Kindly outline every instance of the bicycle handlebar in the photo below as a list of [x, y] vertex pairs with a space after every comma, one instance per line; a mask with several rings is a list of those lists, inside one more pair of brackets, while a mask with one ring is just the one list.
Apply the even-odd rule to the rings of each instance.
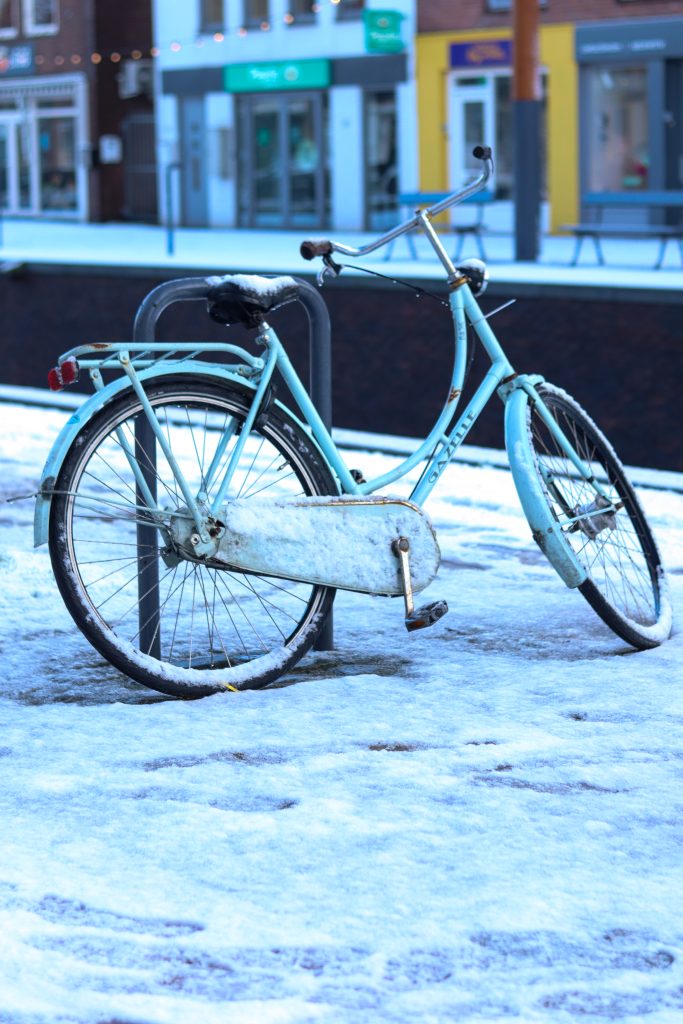
[[306, 240], [301, 243], [300, 254], [308, 262], [318, 256], [329, 257], [333, 252], [352, 257], [363, 256], [379, 248], [415, 227], [420, 221], [420, 214], [424, 214], [431, 219], [446, 210], [482, 190], [491, 176], [493, 170], [492, 149], [487, 146], [476, 146], [472, 155], [484, 163], [483, 171], [477, 178], [462, 190], [451, 194], [433, 206], [419, 211], [411, 218], [374, 241], [356, 249], [330, 240]]

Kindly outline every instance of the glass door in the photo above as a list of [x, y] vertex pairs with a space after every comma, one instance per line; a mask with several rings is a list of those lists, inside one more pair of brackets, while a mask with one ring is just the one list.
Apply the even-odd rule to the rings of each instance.
[[0, 121], [0, 210], [7, 211], [15, 205], [12, 168], [14, 164], [14, 160], [10, 152], [10, 148], [13, 142], [13, 133], [11, 133], [10, 127], [6, 122]]
[[321, 93], [281, 93], [267, 96], [250, 95], [241, 100], [240, 127], [243, 143], [240, 148], [240, 223], [245, 226], [264, 227], [301, 227], [322, 226], [324, 218], [325, 177], [323, 143], [323, 105]]
[[481, 172], [481, 163], [471, 155], [476, 145], [494, 145], [495, 118], [494, 113], [494, 90], [492, 77], [452, 76], [450, 85], [449, 128], [450, 185], [452, 189], [461, 188]]
[[13, 213], [30, 212], [32, 207], [32, 197], [31, 164], [29, 157], [30, 142], [29, 127], [21, 122], [19, 116], [0, 115], [0, 209]]
[[289, 210], [289, 223], [293, 226], [313, 226], [322, 222], [322, 213], [320, 206], [322, 191], [320, 96], [300, 97], [292, 96], [287, 103], [288, 172]]
[[283, 174], [284, 166], [282, 119], [281, 105], [277, 101], [261, 100], [254, 103], [251, 121], [253, 174], [251, 200], [253, 223], [258, 226], [278, 226], [282, 220], [284, 208], [284, 181]]

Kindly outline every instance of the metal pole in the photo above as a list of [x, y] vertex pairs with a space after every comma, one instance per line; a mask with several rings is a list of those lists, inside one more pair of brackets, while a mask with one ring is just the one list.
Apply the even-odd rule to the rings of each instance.
[[[159, 540], [157, 528], [138, 520], [137, 531], [139, 637], [140, 651], [160, 661], [161, 649], [159, 593], [159, 565], [158, 552]], [[157, 496], [156, 475], [156, 444], [154, 434], [145, 414], [141, 412], [135, 419], [135, 455], [154, 502]], [[136, 483], [136, 505], [143, 508], [146, 500], [139, 487]]]
[[[332, 430], [332, 380], [331, 357], [331, 327], [328, 309], [318, 289], [300, 278], [295, 278], [299, 289], [299, 300], [306, 311], [309, 323], [310, 395], [327, 429]], [[328, 651], [334, 649], [333, 630], [333, 611], [332, 608], [314, 646], [316, 650]]]
[[172, 176], [174, 171], [179, 171], [181, 165], [175, 161], [166, 165], [165, 176], [166, 202], [167, 249], [167, 254], [170, 256], [174, 255], [175, 248], [174, 241], [174, 236], [175, 226], [174, 219], [173, 186]]
[[538, 44], [539, 0], [513, 0], [513, 93], [515, 212], [515, 256], [516, 260], [535, 261], [539, 253], [540, 209], [540, 191], [541, 147], [540, 116], [541, 112]]
[[[331, 326], [327, 307], [318, 290], [306, 281], [296, 278], [299, 291], [299, 300], [306, 311], [309, 323], [310, 383], [311, 396], [326, 427], [332, 428], [331, 346]], [[158, 557], [145, 556], [158, 548], [158, 535], [155, 528], [139, 523], [138, 528], [138, 573], [140, 648], [156, 658], [160, 656], [160, 630], [158, 568]], [[157, 321], [166, 308], [177, 301], [206, 299], [209, 288], [206, 278], [188, 277], [162, 283], [146, 295], [136, 313], [133, 330], [133, 341], [137, 343], [150, 343], [154, 341]], [[155, 470], [156, 448], [154, 435], [144, 416], [138, 416], [135, 429], [136, 455], [139, 450], [144, 474], [152, 493], [156, 497], [156, 481]], [[333, 620], [331, 611], [315, 645], [316, 650], [333, 650]], [[137, 504], [145, 504], [139, 494]]]
[[[159, 538], [157, 529], [153, 526], [138, 522], [137, 537], [139, 629], [140, 650], [159, 660], [161, 652], [161, 635], [159, 597], [159, 563], [158, 554]], [[200, 299], [206, 297], [207, 285], [204, 279], [189, 278], [170, 281], [158, 286], [144, 298], [137, 312], [133, 329], [133, 341], [139, 343], [150, 343], [154, 341], [157, 320], [168, 305], [180, 299]], [[153, 498], [156, 500], [156, 439], [146, 416], [142, 413], [135, 418], [135, 454]], [[144, 506], [145, 500], [136, 485], [136, 504]]]

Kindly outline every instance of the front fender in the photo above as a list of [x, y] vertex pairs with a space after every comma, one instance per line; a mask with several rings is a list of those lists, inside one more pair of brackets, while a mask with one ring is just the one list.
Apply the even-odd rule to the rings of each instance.
[[[42, 472], [39, 492], [34, 513], [34, 547], [47, 543], [52, 493], [66, 455], [76, 437], [87, 423], [106, 405], [114, 398], [126, 390], [131, 389], [131, 384], [127, 377], [120, 377], [86, 400], [70, 417], [55, 440]], [[180, 375], [185, 376], [210, 377], [225, 382], [237, 383], [241, 388], [254, 390], [254, 385], [244, 377], [224, 367], [214, 364], [190, 364], [181, 367], [177, 364], [160, 364], [138, 372], [140, 381]]]
[[522, 507], [531, 528], [534, 539], [566, 585], [571, 588], [580, 586], [587, 579], [587, 573], [563, 536], [558, 522], [551, 512], [530, 450], [527, 420], [527, 404], [530, 398], [522, 388], [518, 387], [507, 396], [505, 407], [505, 438], [512, 474]]

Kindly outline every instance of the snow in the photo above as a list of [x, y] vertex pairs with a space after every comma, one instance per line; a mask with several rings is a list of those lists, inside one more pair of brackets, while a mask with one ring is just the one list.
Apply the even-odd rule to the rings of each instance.
[[[51, 266], [124, 267], [168, 272], [201, 271], [254, 273], [311, 275], [321, 269], [321, 261], [306, 262], [298, 251], [305, 231], [258, 231], [242, 229], [203, 229], [177, 228], [173, 234], [173, 254], [168, 253], [168, 232], [161, 226], [117, 223], [97, 224], [6, 218], [2, 226], [3, 234], [0, 240], [0, 269], [23, 263]], [[487, 234], [485, 242], [491, 280], [500, 284], [571, 286], [601, 290], [609, 288], [661, 291], [681, 290], [683, 270], [676, 246], [670, 245], [662, 269], [653, 269], [659, 245], [657, 239], [607, 239], [603, 246], [606, 264], [597, 267], [591, 253], [577, 267], [570, 266], [575, 240], [569, 236], [542, 236], [538, 262], [515, 261], [513, 235], [501, 232]], [[388, 261], [385, 247], [358, 262], [381, 273], [395, 274], [412, 279], [444, 279], [443, 269], [426, 238], [415, 236], [418, 259], [410, 258], [405, 240], [398, 239]], [[378, 237], [374, 234], [334, 231], [334, 240], [357, 249]], [[361, 273], [352, 266], [354, 259], [343, 257], [341, 262], [350, 266], [344, 276]]]
[[[427, 507], [442, 550], [442, 569], [424, 598], [448, 600], [450, 614], [424, 633], [404, 632], [402, 601], [342, 593], [335, 604], [335, 651], [311, 654], [276, 688], [189, 701], [173, 701], [128, 682], [98, 657], [73, 627], [55, 589], [46, 548], [32, 549], [32, 501], [0, 505], [1, 738], [0, 1021], [15, 1024], [226, 1024], [492, 1022], [624, 1021], [675, 1024], [683, 1019], [683, 910], [680, 776], [683, 745], [683, 642], [678, 626], [683, 595], [683, 494], [680, 489], [639, 489], [668, 566], [675, 616], [673, 637], [658, 650], [634, 653], [604, 627], [580, 596], [564, 587], [533, 545], [508, 472], [497, 465], [452, 464]], [[0, 406], [1, 497], [33, 491], [46, 453], [70, 410], [7, 403]], [[393, 456], [355, 450], [352, 461], [368, 475], [387, 471]]]

